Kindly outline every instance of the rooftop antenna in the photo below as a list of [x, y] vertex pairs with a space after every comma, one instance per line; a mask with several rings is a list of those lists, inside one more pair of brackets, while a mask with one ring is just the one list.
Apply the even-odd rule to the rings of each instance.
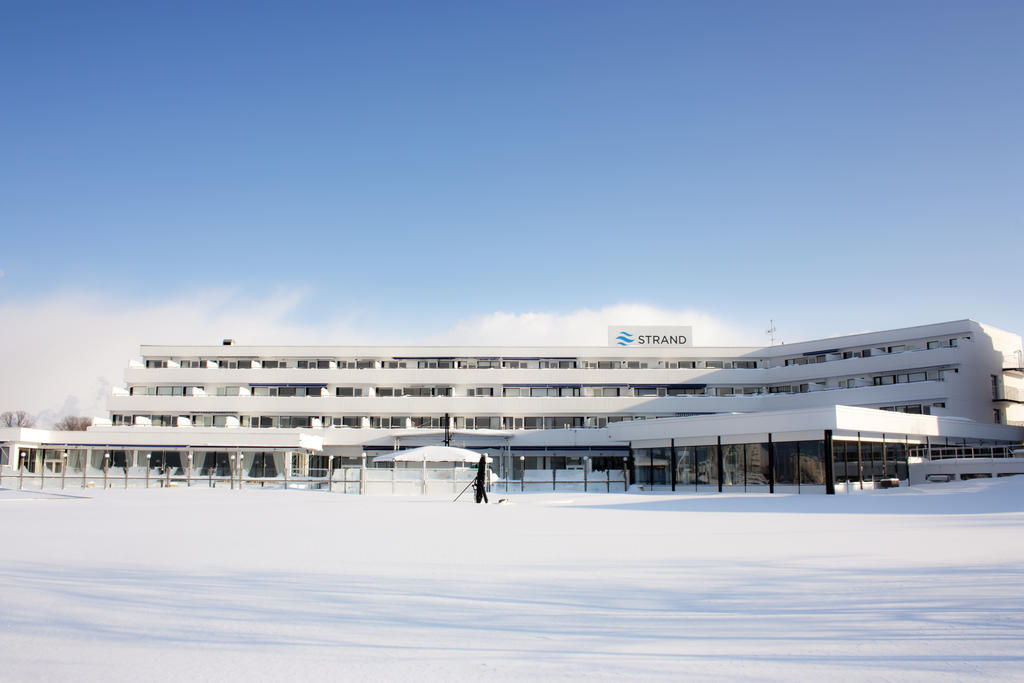
[[768, 328], [765, 333], [769, 335], [771, 341], [771, 345], [774, 346], [775, 342], [775, 334], [777, 330], [772, 319]]

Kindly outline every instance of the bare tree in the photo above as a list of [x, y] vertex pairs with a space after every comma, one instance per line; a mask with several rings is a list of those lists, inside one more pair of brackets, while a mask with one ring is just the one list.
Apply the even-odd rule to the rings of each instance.
[[93, 419], [88, 417], [76, 416], [65, 416], [55, 423], [54, 429], [61, 431], [84, 431], [92, 425]]
[[32, 427], [35, 422], [33, 418], [26, 411], [7, 411], [0, 414], [0, 427]]

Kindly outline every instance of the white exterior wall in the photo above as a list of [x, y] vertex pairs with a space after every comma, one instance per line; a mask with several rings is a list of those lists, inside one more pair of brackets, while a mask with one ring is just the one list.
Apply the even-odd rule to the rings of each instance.
[[[769, 431], [818, 439], [822, 429], [888, 432], [1007, 442], [1024, 438], [1023, 429], [994, 424], [997, 410], [1002, 420], [1024, 424], [1024, 371], [1020, 370], [1021, 337], [967, 320], [761, 348], [665, 347], [404, 347], [142, 346], [143, 360], [168, 360], [168, 368], [148, 368], [133, 360], [125, 372], [126, 388], [115, 388], [108, 402], [111, 415], [140, 416], [138, 426], [112, 426], [98, 422], [86, 432], [65, 433], [34, 430], [0, 433], [0, 443], [88, 444], [95, 448], [284, 449], [357, 458], [365, 451], [439, 443], [443, 429], [335, 427], [257, 429], [239, 426], [238, 416], [362, 416], [453, 417], [453, 445], [482, 449], [610, 449], [659, 444], [675, 437], [678, 445], [706, 443], [709, 435], [723, 437], [723, 443], [760, 442]], [[417, 358], [491, 359], [555, 359], [644, 361], [648, 368], [475, 368], [428, 369], [380, 367], [381, 362], [399, 358], [414, 366]], [[502, 397], [503, 385], [634, 386], [707, 385], [703, 395], [593, 397]], [[666, 417], [670, 419], [611, 423], [607, 428], [523, 429], [456, 429], [454, 418], [479, 417]], [[375, 359], [377, 368], [261, 369], [181, 368], [182, 359], [268, 359]], [[197, 414], [226, 416], [226, 427], [160, 426], [145, 425], [149, 415], [183, 416]], [[328, 395], [307, 397], [252, 396], [250, 385], [326, 385]], [[451, 386], [452, 397], [374, 396], [374, 387]], [[202, 386], [205, 391], [193, 396], [128, 395], [127, 387]], [[755, 361], [756, 368], [666, 368], [660, 363]], [[923, 372], [933, 372], [933, 379], [874, 386], [871, 378]], [[932, 416], [861, 410], [842, 406], [873, 407], [927, 406]], [[843, 352], [903, 345], [917, 349], [843, 359]], [[758, 394], [714, 396], [716, 387], [757, 387]], [[770, 386], [807, 384], [803, 393], [767, 393]], [[336, 397], [337, 386], [363, 388], [361, 397]], [[242, 396], [216, 396], [218, 386], [242, 386]], [[497, 397], [467, 396], [468, 388], [493, 387]], [[826, 361], [785, 366], [785, 360], [820, 356]], [[926, 342], [956, 339], [956, 346], [926, 349]], [[839, 382], [852, 379], [861, 387], [839, 388]], [[672, 419], [683, 413], [703, 416]]]
[[[234, 415], [393, 416], [567, 416], [596, 417], [617, 415], [659, 417], [690, 413], [751, 412], [805, 408], [840, 404], [876, 407], [919, 404], [939, 415], [958, 415], [985, 423], [995, 419], [990, 376], [998, 375], [1003, 383], [1005, 359], [1019, 357], [1021, 337], [966, 320], [763, 348], [552, 347], [338, 347], [232, 346], [143, 346], [144, 358], [169, 360], [167, 369], [146, 368], [135, 362], [124, 374], [127, 386], [204, 386], [206, 396], [129, 396], [120, 388], [109, 398], [110, 413], [128, 415], [216, 413]], [[572, 358], [583, 362], [597, 360], [647, 361], [651, 366], [645, 369], [517, 369], [509, 368], [465, 369], [370, 368], [366, 369], [233, 369], [176, 367], [181, 359], [373, 359], [379, 362], [402, 357], [413, 367], [417, 358]], [[501, 397], [503, 384], [568, 385], [590, 385], [708, 385], [705, 395], [646, 397]], [[329, 395], [314, 397], [215, 396], [217, 386], [241, 386], [247, 395], [251, 384], [325, 384]], [[941, 374], [941, 380], [839, 389], [838, 381], [862, 376], [866, 384], [874, 375], [907, 373], [926, 369]], [[958, 346], [842, 359], [842, 350], [910, 344], [957, 338]], [[376, 387], [453, 386], [453, 397], [382, 397], [372, 395]], [[757, 361], [757, 369], [663, 368], [656, 364], [682, 360]], [[828, 362], [783, 366], [783, 360], [829, 349]], [[759, 387], [757, 395], [713, 396], [715, 387]], [[765, 393], [769, 385], [809, 385], [807, 393]], [[472, 397], [465, 395], [471, 387], [494, 387], [497, 397]], [[336, 386], [361, 387], [362, 397], [335, 397]], [[1015, 416], [1019, 406], [1003, 407], [1008, 418]]]

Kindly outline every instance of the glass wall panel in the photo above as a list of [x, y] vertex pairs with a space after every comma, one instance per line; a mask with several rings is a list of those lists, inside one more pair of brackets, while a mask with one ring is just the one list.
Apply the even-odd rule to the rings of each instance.
[[859, 481], [861, 477], [860, 470], [860, 466], [858, 456], [858, 442], [848, 441], [846, 442], [840, 442], [845, 444], [845, 457], [846, 473], [849, 481]]
[[[171, 468], [171, 474], [184, 474], [183, 463], [184, 459], [180, 451], [151, 451], [150, 456], [149, 467], [163, 472], [165, 467]], [[143, 464], [144, 466], [144, 454], [143, 457]]]
[[106, 451], [99, 449], [91, 449], [90, 453], [91, 453], [89, 460], [89, 466], [94, 469], [103, 471]]
[[197, 460], [200, 464], [198, 473], [202, 476], [229, 476], [230, 472], [230, 465], [229, 454], [225, 452], [204, 452], [197, 455]]
[[799, 450], [800, 480], [801, 484], [825, 485], [824, 448], [824, 443], [821, 439], [812, 441], [799, 441]]
[[68, 471], [81, 473], [86, 464], [86, 451], [83, 449], [73, 449], [68, 451]]
[[857, 477], [856, 454], [856, 443], [835, 440], [833, 443], [833, 453], [834, 473], [836, 482], [855, 481]]
[[898, 477], [901, 479], [907, 479], [907, 457], [906, 448], [904, 443], [886, 443], [886, 449], [887, 471], [887, 477]]
[[656, 485], [668, 485], [670, 482], [669, 472], [671, 464], [671, 448], [656, 448], [651, 450], [653, 459], [653, 483]]
[[112, 468], [126, 469], [129, 465], [129, 455], [127, 451], [123, 450], [114, 450], [109, 452], [110, 456], [109, 467]]
[[744, 446], [741, 444], [722, 445], [723, 453], [723, 461], [722, 482], [724, 486], [740, 486], [744, 484], [744, 475], [745, 471], [744, 460]]
[[243, 454], [243, 470], [249, 478], [276, 478], [282, 473], [283, 467], [283, 454], [276, 458], [273, 452], [258, 452]]
[[669, 483], [670, 449], [666, 448], [652, 448], [648, 449], [634, 449], [634, 455], [636, 478], [635, 483], [650, 485], [665, 485]]
[[677, 485], [692, 485], [696, 483], [695, 464], [695, 447], [677, 447], [676, 450], [677, 461], [676, 466], [676, 475]]
[[745, 444], [746, 485], [768, 485], [770, 472], [769, 465], [769, 448], [767, 443], [760, 444]]
[[798, 446], [799, 442], [774, 442], [775, 466], [775, 478], [777, 484], [791, 484], [796, 485], [798, 482], [797, 476], [798, 470]]
[[716, 446], [696, 446], [695, 451], [696, 475], [698, 484], [713, 484], [717, 485], [718, 481], [717, 459]]
[[309, 455], [309, 468], [308, 472], [310, 477], [321, 477], [326, 478], [328, 474], [329, 457], [322, 455]]
[[864, 464], [865, 479], [872, 480], [878, 479], [884, 477], [882, 446], [884, 445], [879, 442], [862, 442], [862, 456]]
[[860, 452], [859, 454], [859, 450], [862, 446], [858, 442], [848, 441], [846, 447], [846, 455], [847, 471], [850, 481], [860, 481], [863, 477]]

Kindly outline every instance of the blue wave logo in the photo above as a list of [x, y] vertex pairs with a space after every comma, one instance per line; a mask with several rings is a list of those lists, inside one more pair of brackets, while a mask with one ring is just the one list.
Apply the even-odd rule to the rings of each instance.
[[626, 331], [620, 331], [619, 335], [615, 338], [619, 346], [626, 346], [632, 344], [635, 340], [633, 336]]

